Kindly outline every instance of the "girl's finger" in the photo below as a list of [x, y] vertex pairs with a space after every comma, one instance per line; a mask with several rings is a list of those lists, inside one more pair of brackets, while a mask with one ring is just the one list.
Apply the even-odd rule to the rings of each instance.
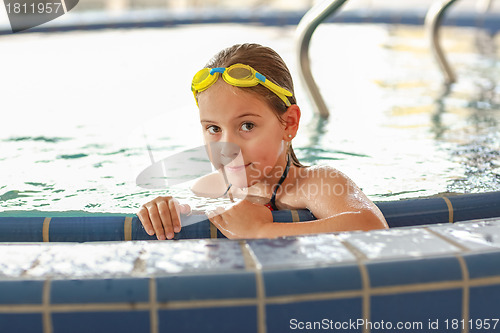
[[169, 201], [169, 205], [172, 223], [173, 229], [173, 231], [177, 233], [180, 232], [181, 228], [180, 215], [180, 209], [178, 201], [174, 199]]
[[155, 232], [149, 216], [147, 208], [143, 205], [136, 215], [138, 216], [147, 234], [151, 236], [155, 234]]
[[179, 204], [180, 212], [181, 214], [190, 215], [192, 211], [190, 206], [187, 204]]
[[165, 233], [165, 234], [166, 239], [172, 239], [174, 236], [172, 224], [171, 214], [169, 204], [170, 199], [166, 201], [162, 201], [157, 204], [158, 208], [159, 214], [161, 218], [161, 222], [163, 226]]
[[158, 240], [164, 240], [165, 238], [165, 232], [163, 226], [161, 217], [158, 209], [157, 204], [151, 204], [148, 208], [149, 217], [153, 227]]

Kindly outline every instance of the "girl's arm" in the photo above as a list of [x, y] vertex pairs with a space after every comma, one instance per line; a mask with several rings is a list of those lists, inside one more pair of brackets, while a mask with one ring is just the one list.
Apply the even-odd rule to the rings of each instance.
[[381, 219], [376, 212], [369, 210], [362, 210], [360, 211], [356, 211], [340, 213], [329, 217], [313, 221], [294, 223], [273, 223], [263, 225], [261, 229], [261, 236], [270, 238], [308, 234], [323, 233], [346, 231], [361, 230], [365, 231], [370, 230], [388, 228], [385, 219]]
[[305, 184], [306, 188], [313, 189], [312, 193], [308, 193], [304, 199], [305, 206], [317, 217], [316, 221], [296, 223], [274, 223], [263, 227], [263, 233], [274, 236], [287, 235], [298, 235], [303, 234], [360, 230], [366, 231], [368, 230], [388, 228], [387, 222], [378, 207], [369, 199], [366, 196], [356, 184], [346, 176], [336, 170], [330, 170], [329, 175], [335, 175], [335, 177], [321, 177], [313, 173], [312, 176], [305, 180]]
[[214, 225], [228, 238], [271, 238], [309, 234], [339, 232], [344, 231], [381, 229], [388, 228], [387, 224], [383, 216], [376, 206], [372, 208], [368, 207], [341, 212], [316, 220], [307, 222], [285, 223], [273, 222], [271, 212], [267, 207], [244, 200], [239, 203], [228, 210], [220, 209], [209, 214], [209, 218]]
[[265, 206], [252, 203], [245, 200], [227, 210], [220, 210], [215, 212], [209, 217], [216, 227], [229, 238], [271, 238], [307, 234], [360, 230], [367, 230], [388, 228], [386, 221], [379, 209], [349, 178], [335, 170], [336, 177], [324, 177], [312, 175], [299, 184], [303, 188], [310, 189], [301, 200], [303, 206], [308, 208], [319, 219], [314, 221], [294, 223], [276, 223], [272, 221], [272, 214]]

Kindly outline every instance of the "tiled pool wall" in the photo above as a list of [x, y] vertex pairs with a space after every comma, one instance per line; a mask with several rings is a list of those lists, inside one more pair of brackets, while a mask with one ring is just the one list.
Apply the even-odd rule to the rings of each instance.
[[[414, 325], [410, 332], [482, 332], [476, 329], [488, 321], [491, 327], [499, 316], [498, 303], [500, 295], [500, 217], [452, 224], [441, 224], [366, 232], [355, 232], [257, 240], [202, 240], [71, 243], [0, 243], [0, 332], [136, 332], [286, 332], [321, 326], [343, 332], [383, 332], [381, 325]], [[456, 329], [457, 325], [466, 325], [466, 330]]]
[[[0, 242], [85, 242], [108, 241], [152, 240], [156, 238], [147, 234], [137, 216], [131, 214], [93, 213], [77, 211], [52, 212], [36, 211], [8, 211], [0, 213]], [[391, 228], [451, 222], [450, 223], [486, 218], [500, 217], [500, 191], [492, 192], [403, 200], [397, 201], [376, 202]], [[187, 216], [182, 214], [181, 219], [183, 227], [181, 231], [175, 235], [175, 239], [226, 238], [208, 220], [204, 215], [193, 215]], [[315, 218], [309, 210], [281, 210], [272, 212], [274, 222], [297, 222], [314, 220]]]

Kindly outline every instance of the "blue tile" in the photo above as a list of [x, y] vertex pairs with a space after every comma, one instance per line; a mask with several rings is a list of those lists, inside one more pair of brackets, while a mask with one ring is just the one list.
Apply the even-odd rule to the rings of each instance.
[[493, 252], [473, 253], [463, 255], [469, 271], [469, 276], [471, 279], [476, 278], [492, 276], [496, 276], [500, 275], [500, 265], [497, 264], [500, 262], [500, 251]]
[[[413, 292], [376, 296], [371, 296], [370, 321], [372, 324], [377, 323], [386, 322], [386, 329], [389, 322], [393, 329], [388, 331], [398, 331], [396, 325], [399, 323], [421, 323], [421, 327], [415, 326], [410, 329], [400, 329], [399, 332], [460, 332], [460, 330], [446, 330], [445, 321], [455, 319], [461, 320], [462, 316], [462, 289], [452, 289], [448, 290], [443, 290], [419, 292]], [[438, 320], [439, 330], [429, 330], [429, 323]]]
[[31, 333], [42, 333], [43, 329], [42, 314], [5, 314], [1, 313], [0, 316], [0, 332], [12, 333], [16, 332]]
[[124, 224], [125, 216], [102, 216], [97, 218], [86, 216], [80, 217], [53, 217], [50, 222], [49, 239], [52, 242], [76, 242], [97, 241], [124, 240]]
[[[310, 332], [322, 331], [345, 332], [362, 332], [362, 330], [352, 325], [352, 321], [362, 317], [362, 302], [361, 298], [347, 298], [343, 299], [338, 299], [300, 302], [285, 304], [268, 304], [266, 307], [267, 332], [291, 332], [295, 331]], [[308, 329], [308, 327], [315, 327], [307, 325], [320, 325], [314, 329]], [[345, 325], [339, 327], [334, 325]]]
[[[470, 290], [469, 315], [473, 325], [471, 331], [476, 332], [480, 331], [476, 325], [476, 319], [482, 319], [480, 320], [499, 318], [500, 284], [489, 286], [471, 287]], [[500, 322], [498, 322], [495, 330], [492, 329], [484, 331], [497, 332], [500, 328]]]
[[100, 303], [107, 302], [111, 303], [122, 302], [147, 302], [149, 299], [149, 279], [106, 279], [102, 280], [56, 280], [52, 282], [51, 291], [51, 302], [55, 304], [66, 303]]
[[0, 304], [41, 304], [42, 302], [43, 281], [0, 281]]
[[488, 220], [476, 221], [460, 222], [452, 224], [435, 226], [429, 228], [436, 232], [437, 232], [446, 237], [449, 238], [467, 248], [474, 251], [485, 250], [494, 250], [494, 248], [500, 248], [500, 219], [486, 219]]
[[258, 261], [264, 270], [268, 269], [294, 267], [308, 267], [320, 265], [321, 266], [340, 263], [352, 263], [357, 261], [354, 255], [338, 240], [336, 235], [328, 234], [321, 234], [319, 235], [310, 235], [298, 237], [290, 237], [278, 239], [267, 239], [249, 240], [248, 244], [255, 255]]
[[233, 273], [201, 275], [169, 276], [169, 277], [157, 278], [157, 301], [164, 302], [175, 300], [210, 299], [235, 298], [256, 298], [256, 292], [255, 273], [251, 272], [237, 272]]
[[39, 242], [43, 241], [42, 231], [44, 218], [42, 217], [0, 217], [0, 242]]
[[214, 307], [193, 309], [173, 310], [163, 310], [159, 311], [159, 333], [181, 332], [186, 333], [192, 332], [197, 333], [224, 332], [253, 333], [257, 332], [257, 311], [255, 306], [235, 306], [231, 307]]
[[245, 262], [242, 253], [241, 247], [238, 242], [227, 240], [185, 240], [177, 242], [148, 242], [142, 247], [146, 251], [142, 257], [146, 266], [145, 271], [149, 273], [154, 272], [158, 275], [181, 274], [220, 274], [220, 272], [229, 272], [246, 271]]
[[125, 311], [121, 312], [109, 311], [102, 312], [68, 313], [52, 313], [53, 333], [90, 333], [107, 333], [114, 332], [127, 333], [150, 332], [150, 315], [149, 311]]
[[348, 233], [339, 234], [339, 238], [351, 244], [361, 251], [368, 259], [375, 260], [379, 260], [397, 258], [410, 258], [452, 254], [460, 252], [460, 249], [450, 244], [444, 240], [424, 229], [420, 228], [397, 228], [393, 229], [374, 230], [368, 232]]
[[462, 281], [462, 272], [457, 258], [454, 256], [452, 257], [436, 257], [432, 258], [399, 260], [367, 263], [366, 266], [369, 274], [370, 284], [373, 287], [399, 285], [418, 283], [422, 283], [448, 281]]
[[337, 291], [354, 290], [361, 290], [362, 288], [360, 273], [357, 265], [338, 265], [330, 267], [298, 268], [299, 269], [286, 270], [264, 271], [263, 273], [266, 297], [286, 295], [333, 292]]

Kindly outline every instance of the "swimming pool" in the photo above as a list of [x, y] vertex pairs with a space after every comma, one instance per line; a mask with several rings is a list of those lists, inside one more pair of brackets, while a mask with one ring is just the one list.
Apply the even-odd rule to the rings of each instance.
[[[468, 193], [500, 190], [500, 93], [499, 39], [470, 28], [444, 28], [444, 46], [460, 80], [447, 93], [442, 91], [440, 75], [431, 57], [423, 31], [420, 27], [326, 24], [320, 26], [313, 37], [311, 48], [313, 72], [331, 111], [330, 120], [322, 121], [314, 117], [297, 76], [294, 54], [293, 27], [244, 26], [231, 24], [200, 25], [158, 29], [78, 31], [51, 34], [27, 34], [0, 36], [2, 52], [0, 89], [2, 96], [0, 107], [4, 120], [0, 124], [1, 157], [0, 208], [4, 210], [76, 210], [133, 213], [142, 203], [166, 191], [146, 191], [135, 186], [135, 176], [151, 163], [145, 146], [150, 145], [156, 160], [201, 143], [196, 107], [188, 88], [191, 75], [221, 48], [241, 41], [254, 41], [274, 47], [290, 66], [295, 79], [297, 97], [303, 113], [301, 128], [294, 142], [298, 156], [307, 164], [329, 164], [345, 172], [375, 201], [434, 195], [446, 192]], [[189, 192], [181, 188], [169, 190], [179, 197], [189, 199]], [[196, 200], [195, 205], [203, 207], [210, 203]], [[187, 128], [192, 135], [184, 135]]]
[[[200, 331], [276, 332], [291, 329], [293, 324], [334, 319], [334, 325], [354, 320], [417, 323], [493, 318], [500, 283], [497, 263], [499, 256], [498, 219], [416, 228], [251, 241], [193, 240], [174, 242], [128, 242], [77, 244], [0, 244], [0, 329], [29, 332], [131, 332]], [[197, 128], [196, 113], [188, 87], [190, 75], [220, 48], [241, 40], [257, 41], [277, 48], [294, 70], [292, 29], [221, 25], [167, 29], [122, 30], [0, 37], [0, 47], [7, 51], [0, 69], [7, 79], [1, 81], [1, 109], [8, 122], [1, 122], [2, 165], [7, 171], [0, 186], [1, 210], [70, 210], [134, 212], [145, 200], [164, 191], [146, 191], [135, 187], [135, 175], [150, 163], [145, 144], [151, 145], [156, 160], [177, 151], [201, 144], [199, 136], [184, 136], [186, 128]], [[415, 28], [398, 29], [381, 26], [352, 27], [339, 25], [318, 30], [313, 43], [314, 70], [333, 110], [330, 122], [319, 122], [313, 118], [307, 101], [303, 102], [304, 122], [296, 144], [300, 156], [309, 163], [330, 163], [350, 175], [375, 200], [426, 195], [455, 190], [451, 185], [462, 179], [467, 186], [479, 180], [480, 187], [464, 188], [464, 192], [498, 190], [498, 178], [489, 177], [497, 171], [497, 137], [498, 101], [496, 53], [483, 58], [475, 52], [452, 52], [452, 61], [465, 63], [466, 80], [445, 98], [439, 99], [439, 75], [425, 49], [423, 35]], [[55, 218], [42, 218], [39, 231], [44, 241], [51, 240], [53, 230], [67, 225]], [[474, 82], [491, 74], [493, 87], [488, 96], [477, 97]], [[133, 235], [128, 216], [113, 234]], [[469, 48], [474, 32], [460, 28], [461, 42]], [[171, 45], [187, 38], [199, 42], [179, 50]], [[492, 118], [484, 122], [470, 121], [482, 115]], [[332, 74], [321, 76], [324, 67], [332, 68]], [[302, 87], [298, 84], [297, 95], [304, 100]], [[29, 82], [28, 94], [18, 90]], [[187, 197], [187, 191], [180, 189], [173, 191]], [[368, 332], [366, 326], [353, 331]], [[352, 44], [353, 36], [363, 43]], [[207, 35], [200, 41], [200, 29]], [[405, 71], [392, 71], [396, 65]], [[479, 151], [480, 159], [470, 154]]]

